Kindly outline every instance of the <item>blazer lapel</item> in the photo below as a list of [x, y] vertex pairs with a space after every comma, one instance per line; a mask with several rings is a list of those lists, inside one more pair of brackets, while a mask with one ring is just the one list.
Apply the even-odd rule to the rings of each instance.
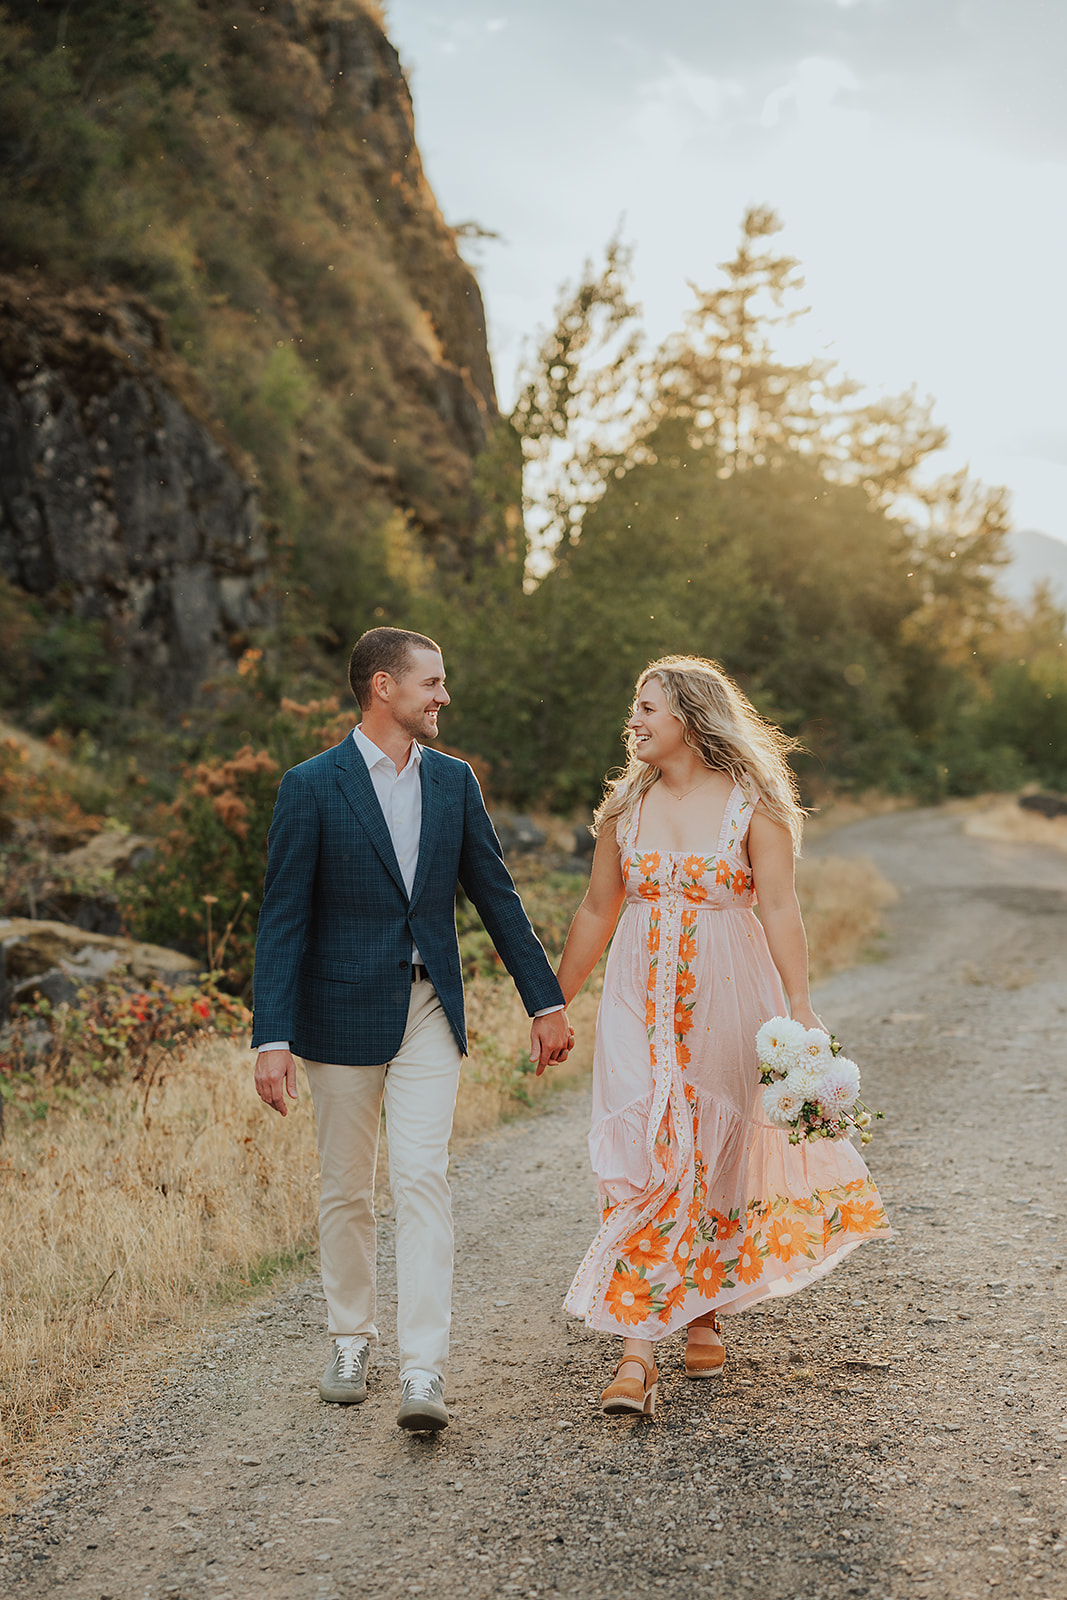
[[436, 772], [432, 753], [423, 747], [420, 765], [420, 781], [422, 800], [422, 812], [418, 862], [410, 902], [413, 906], [423, 889], [431, 867], [445, 807], [442, 798], [439, 778]]
[[339, 785], [344, 796], [385, 867], [407, 899], [407, 893], [387, 825], [365, 762], [352, 737], [348, 736], [337, 749], [336, 756]]

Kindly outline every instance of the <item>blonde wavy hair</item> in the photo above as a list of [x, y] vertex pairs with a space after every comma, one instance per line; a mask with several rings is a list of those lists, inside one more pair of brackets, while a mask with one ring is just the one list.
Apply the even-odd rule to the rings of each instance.
[[[716, 661], [690, 656], [666, 656], [650, 664], [639, 678], [635, 693], [635, 705], [647, 680], [655, 678], [662, 688], [670, 713], [684, 724], [685, 742], [698, 752], [709, 769], [729, 774], [737, 783], [754, 789], [769, 816], [790, 830], [795, 854], [799, 855], [805, 814], [800, 804], [795, 780], [786, 756], [801, 745], [762, 717]], [[605, 796], [594, 815], [593, 832], [598, 834], [611, 823], [627, 828], [639, 799], [661, 778], [658, 769], [637, 758], [635, 737], [627, 732], [628, 760], [622, 773], [608, 778]]]

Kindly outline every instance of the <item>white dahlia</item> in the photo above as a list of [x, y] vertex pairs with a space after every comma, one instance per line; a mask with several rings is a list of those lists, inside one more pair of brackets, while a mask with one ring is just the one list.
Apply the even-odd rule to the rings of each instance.
[[781, 1126], [790, 1126], [801, 1113], [803, 1102], [796, 1092], [790, 1089], [784, 1080], [768, 1085], [763, 1092], [763, 1103], [764, 1113], [768, 1120]]
[[790, 1070], [785, 1081], [788, 1088], [796, 1094], [801, 1103], [818, 1100], [820, 1096], [819, 1092], [823, 1081], [823, 1073], [816, 1065], [804, 1061]]
[[850, 1111], [854, 1106], [860, 1090], [860, 1072], [858, 1066], [849, 1059], [839, 1055], [828, 1069], [821, 1074], [818, 1092], [818, 1100], [826, 1115], [835, 1119]]
[[756, 1036], [756, 1044], [759, 1061], [764, 1066], [784, 1074], [800, 1063], [807, 1032], [800, 1023], [785, 1017], [773, 1017], [762, 1025]]
[[835, 1059], [831, 1046], [830, 1036], [820, 1029], [805, 1030], [801, 1048], [802, 1060], [820, 1072], [832, 1064]]

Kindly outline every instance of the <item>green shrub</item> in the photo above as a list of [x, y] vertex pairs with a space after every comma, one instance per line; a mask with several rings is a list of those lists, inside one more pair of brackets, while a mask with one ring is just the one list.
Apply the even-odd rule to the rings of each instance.
[[[1005, 663], [994, 669], [990, 682], [991, 696], [978, 721], [989, 748], [1003, 747], [1013, 751], [1022, 776], [1056, 789], [1067, 790], [1067, 662], [1040, 661]], [[988, 787], [1013, 787], [1011, 782]]]

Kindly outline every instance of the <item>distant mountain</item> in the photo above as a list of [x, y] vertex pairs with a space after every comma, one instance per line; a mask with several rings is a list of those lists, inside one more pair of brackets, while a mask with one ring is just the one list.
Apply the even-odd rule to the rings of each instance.
[[1023, 600], [1028, 598], [1036, 582], [1044, 580], [1051, 584], [1058, 600], [1067, 605], [1067, 542], [1035, 530], [1024, 530], [1011, 533], [1008, 542], [1012, 557], [1011, 564], [1004, 569], [1000, 578], [1000, 588], [1013, 598]]

